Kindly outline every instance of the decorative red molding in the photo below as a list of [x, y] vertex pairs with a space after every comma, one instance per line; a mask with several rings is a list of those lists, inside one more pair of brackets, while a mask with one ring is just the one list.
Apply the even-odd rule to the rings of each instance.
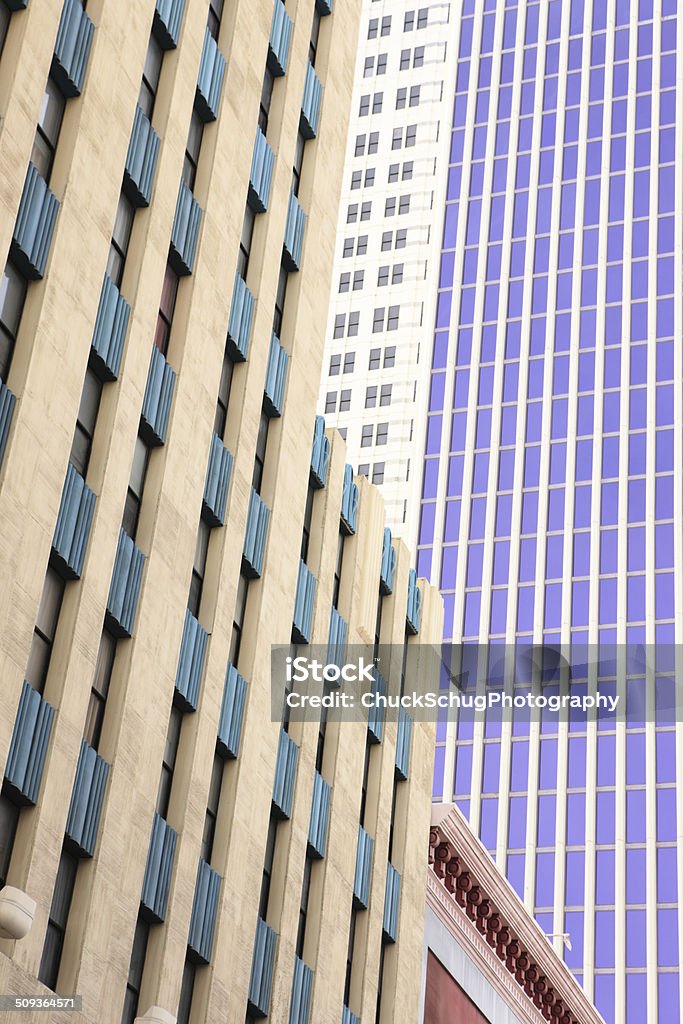
[[[508, 883], [502, 876], [484, 848], [474, 835], [457, 807], [450, 805], [436, 805], [433, 812], [429, 841], [429, 875], [435, 876], [469, 921], [472, 929], [479, 933], [519, 986], [518, 991], [526, 996], [530, 1012], [554, 1024], [605, 1024], [598, 1012]], [[428, 884], [428, 896], [433, 889]]]

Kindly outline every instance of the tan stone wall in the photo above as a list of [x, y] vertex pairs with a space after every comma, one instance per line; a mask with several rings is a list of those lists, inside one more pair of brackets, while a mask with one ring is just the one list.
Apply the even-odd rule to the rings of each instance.
[[[194, 273], [180, 283], [168, 359], [178, 374], [166, 444], [151, 454], [136, 542], [147, 557], [133, 638], [119, 641], [100, 751], [111, 766], [95, 857], [80, 864], [57, 990], [84, 995], [84, 1012], [72, 1020], [119, 1024], [183, 627], [273, 6], [271, 0], [227, 0], [218, 44], [228, 61], [218, 121], [205, 127], [195, 194], [204, 212]], [[87, 10], [96, 27], [82, 97], [68, 101], [51, 184], [61, 204], [44, 280], [30, 285], [9, 382], [18, 400], [0, 476], [0, 556], [5, 584], [0, 593], [0, 771], [5, 765], [69, 456], [153, 12], [154, 0], [90, 0]], [[226, 767], [212, 864], [223, 878], [212, 964], [197, 971], [192, 1021], [244, 1019], [278, 734], [270, 718], [270, 644], [289, 642], [356, 44], [359, 0], [337, 1], [334, 16], [322, 20], [316, 69], [325, 87], [319, 138], [307, 143], [300, 197], [308, 216], [301, 272], [290, 276], [281, 341], [290, 354], [284, 415], [271, 423], [262, 496], [272, 511], [263, 577], [251, 584], [239, 667], [249, 686], [239, 759]], [[121, 289], [132, 309], [119, 379], [105, 386], [87, 481], [98, 495], [82, 579], [67, 586], [44, 696], [58, 709], [37, 808], [22, 811], [8, 882], [27, 890], [39, 904], [32, 930], [21, 943], [0, 942], [0, 992], [23, 992], [38, 972], [135, 444], [206, 20], [207, 2], [187, 0], [178, 49], [165, 55], [154, 120], [161, 142], [151, 206], [138, 212]], [[200, 620], [210, 634], [198, 710], [184, 719], [168, 820], [179, 834], [166, 922], [152, 928], [140, 1004], [177, 1008], [230, 639], [314, 0], [287, 1], [295, 23], [287, 74], [275, 82], [268, 137], [277, 157], [268, 212], [257, 217], [248, 282], [257, 299], [249, 359], [235, 368], [225, 440], [235, 457], [225, 527], [212, 531]], [[328, 730], [325, 773], [334, 783], [328, 855], [317, 867], [305, 956], [316, 972], [311, 1020], [323, 1024], [340, 1019], [365, 735], [361, 724]], [[0, 253], [8, 251], [61, 9], [60, 0], [31, 0], [27, 11], [14, 14], [0, 69]], [[292, 818], [282, 826], [274, 893], [279, 940], [271, 1019], [287, 1019], [318, 727], [291, 729], [301, 748]], [[378, 493], [362, 480], [358, 535], [346, 541], [342, 598], [352, 641], [366, 642], [373, 634], [384, 516]], [[327, 488], [316, 495], [310, 565], [318, 580], [313, 639], [327, 642], [345, 453], [335, 437]], [[375, 867], [362, 995], [364, 1012], [376, 990], [396, 726], [378, 755]], [[406, 866], [423, 852], [429, 813], [432, 738], [424, 726], [416, 730], [404, 814]], [[400, 932], [417, 949], [421, 941], [423, 892], [405, 886]], [[398, 643], [404, 635], [407, 555], [401, 551], [391, 635]], [[439, 611], [427, 597], [422, 633], [440, 633]], [[418, 999], [418, 971], [402, 1005]]]

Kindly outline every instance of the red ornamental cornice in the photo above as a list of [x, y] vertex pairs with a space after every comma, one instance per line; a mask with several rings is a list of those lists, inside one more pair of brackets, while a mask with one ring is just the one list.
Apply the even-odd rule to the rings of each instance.
[[554, 1024], [604, 1024], [602, 1018], [539, 927], [524, 907], [516, 893], [499, 872], [488, 853], [473, 833], [458, 808], [452, 805], [436, 805], [433, 810], [429, 841], [429, 869], [491, 948], [543, 1019]]

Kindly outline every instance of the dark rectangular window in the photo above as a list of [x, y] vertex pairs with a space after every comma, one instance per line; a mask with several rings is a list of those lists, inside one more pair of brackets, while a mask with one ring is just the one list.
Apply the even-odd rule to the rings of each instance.
[[52, 567], [48, 567], [40, 600], [29, 656], [25, 678], [35, 690], [42, 694], [45, 685], [64, 593], [65, 583]]
[[165, 744], [159, 787], [156, 805], [156, 811], [162, 818], [166, 819], [168, 814], [173, 777], [180, 737], [180, 732], [182, 721], [182, 713], [178, 707], [172, 706]]
[[307, 855], [305, 862], [300, 904], [299, 919], [296, 944], [296, 955], [303, 960], [303, 955], [309, 901], [312, 865], [312, 859]]
[[0, 0], [0, 57], [1, 55], [5, 44], [11, 18], [11, 14], [8, 8], [4, 2], [4, 0]]
[[214, 423], [214, 431], [220, 438], [224, 437], [234, 365], [234, 364], [227, 351], [224, 355], [215, 416]]
[[297, 139], [295, 153], [295, 159], [293, 167], [292, 182], [292, 190], [295, 196], [299, 196], [299, 191], [304, 154], [305, 142], [303, 135], [299, 132]]
[[5, 793], [0, 793], [0, 889], [6, 884], [15, 837], [19, 819], [19, 807], [9, 799]]
[[256, 492], [260, 494], [262, 484], [267, 443], [268, 429], [270, 420], [266, 413], [262, 411], [258, 432], [252, 481], [252, 485]]
[[165, 272], [154, 340], [156, 347], [165, 355], [167, 354], [179, 283], [179, 277], [168, 263]]
[[349, 1002], [350, 996], [355, 938], [356, 920], [357, 912], [354, 906], [351, 912], [351, 917], [349, 931], [349, 938], [347, 952], [344, 993], [344, 1004], [348, 1006]]
[[71, 451], [70, 460], [76, 470], [85, 478], [87, 473], [102, 392], [102, 383], [89, 366], [86, 371]]
[[207, 26], [210, 33], [214, 39], [218, 40], [218, 36], [224, 4], [224, 0], [210, 0], [207, 21]]
[[307, 493], [300, 554], [300, 558], [305, 562], [307, 562], [310, 538], [313, 507], [313, 489], [309, 487]]
[[309, 48], [309, 59], [312, 65], [315, 67], [320, 28], [321, 16], [317, 8], [314, 11]]
[[201, 849], [201, 857], [210, 864], [212, 853], [223, 778], [224, 762], [216, 753], [214, 758], [208, 798], [205, 817]]
[[7, 381], [27, 291], [27, 282], [12, 262], [8, 260], [0, 284], [0, 377], [3, 381]]
[[46, 88], [43, 98], [31, 155], [30, 159], [44, 179], [49, 183], [66, 103], [65, 99], [52, 77], [48, 77]]
[[153, 113], [156, 95], [158, 88], [163, 58], [163, 51], [153, 32], [149, 40], [138, 99], [138, 103], [147, 117], [151, 122]]
[[74, 890], [78, 866], [78, 860], [64, 848], [61, 854], [50, 910], [46, 936], [39, 970], [38, 979], [49, 988], [56, 989], [64, 942], [65, 933]]
[[105, 628], [101, 637], [86, 719], [84, 737], [91, 747], [98, 749], [116, 651], [116, 638]]
[[196, 180], [197, 169], [202, 143], [204, 125], [195, 108], [192, 113], [183, 165], [182, 178], [193, 192]]
[[271, 814], [268, 831], [262, 878], [259, 906], [259, 915], [263, 920], [267, 920], [268, 905], [272, 875], [277, 834], [278, 819]]
[[282, 328], [289, 275], [284, 265], [281, 264], [275, 304], [273, 323], [273, 332], [280, 338]]
[[121, 1024], [133, 1024], [137, 1014], [139, 997], [143, 974], [149, 934], [149, 924], [140, 914], [137, 920], [129, 969]]
[[183, 972], [178, 1010], [177, 1024], [189, 1024], [193, 998], [196, 973], [196, 965], [188, 959], [186, 959]]
[[344, 535], [340, 532], [338, 536], [336, 561], [335, 568], [332, 603], [335, 608], [338, 608], [338, 603], [344, 551]]
[[199, 616], [206, 566], [211, 529], [204, 520], [200, 519], [197, 536], [195, 553], [192, 572], [188, 602], [188, 608], [195, 617]]
[[122, 524], [126, 533], [135, 541], [146, 476], [151, 450], [144, 442], [140, 436], [137, 436], [135, 445], [132, 468], [128, 486]]
[[233, 666], [238, 667], [240, 649], [248, 596], [248, 581], [244, 576], [240, 575], [238, 583], [229, 656], [229, 660]]
[[266, 68], [263, 81], [260, 101], [259, 116], [258, 120], [259, 126], [264, 135], [267, 135], [268, 122], [274, 82], [273, 74]]
[[246, 280], [255, 223], [255, 213], [247, 203], [245, 211], [240, 242], [240, 250], [238, 255], [237, 270], [241, 277]]
[[122, 192], [119, 198], [106, 269], [107, 273], [116, 286], [120, 288], [131, 236], [135, 210], [131, 202]]

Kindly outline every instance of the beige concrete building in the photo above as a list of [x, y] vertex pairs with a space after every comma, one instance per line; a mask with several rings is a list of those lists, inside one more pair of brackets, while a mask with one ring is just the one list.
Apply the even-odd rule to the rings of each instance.
[[409, 722], [301, 724], [271, 715], [271, 645], [395, 644], [388, 677], [402, 674], [402, 647], [439, 641], [442, 600], [410, 571], [408, 549], [390, 542], [379, 492], [347, 468], [343, 445], [315, 416], [361, 0], [100, 0], [0, 0], [0, 510], [0, 778], [0, 994], [68, 1002], [45, 1012], [25, 1003], [20, 1020], [99, 1024], [269, 1020], [303, 1024], [404, 1021], [417, 1019], [433, 750], [433, 726]]

